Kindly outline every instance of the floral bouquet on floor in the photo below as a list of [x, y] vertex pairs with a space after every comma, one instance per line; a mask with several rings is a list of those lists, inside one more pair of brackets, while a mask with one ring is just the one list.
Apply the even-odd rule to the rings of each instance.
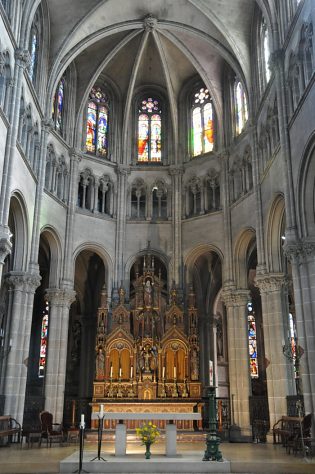
[[146, 451], [145, 455], [146, 459], [150, 459], [151, 454], [150, 449], [151, 444], [153, 444], [160, 435], [160, 433], [156, 426], [151, 422], [143, 424], [140, 428], [136, 428], [136, 432], [137, 434], [140, 438], [142, 442], [142, 444], [146, 446]]

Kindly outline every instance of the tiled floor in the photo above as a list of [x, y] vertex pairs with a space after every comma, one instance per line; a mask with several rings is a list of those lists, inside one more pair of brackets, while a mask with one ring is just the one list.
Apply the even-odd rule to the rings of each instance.
[[[222, 443], [221, 450], [224, 458], [231, 461], [231, 472], [240, 473], [315, 474], [315, 458], [304, 459], [301, 455], [296, 456], [286, 454], [285, 449], [279, 445], [265, 444], [254, 444]], [[0, 448], [0, 474], [20, 474], [59, 473], [59, 462], [79, 449], [77, 445], [65, 446], [53, 445], [52, 449], [44, 446], [29, 448], [25, 445], [21, 448], [15, 445]], [[178, 442], [178, 453], [182, 455], [178, 462], [184, 462], [185, 454], [203, 457], [205, 446], [202, 441], [188, 442]], [[144, 454], [145, 448], [137, 443], [128, 441], [127, 448], [127, 454]], [[165, 450], [165, 441], [161, 440], [151, 447], [152, 456], [164, 454]], [[105, 441], [102, 448], [102, 456], [110, 458], [114, 452], [114, 443]], [[91, 454], [91, 458], [97, 454], [97, 448], [96, 443], [85, 443], [85, 454]]]

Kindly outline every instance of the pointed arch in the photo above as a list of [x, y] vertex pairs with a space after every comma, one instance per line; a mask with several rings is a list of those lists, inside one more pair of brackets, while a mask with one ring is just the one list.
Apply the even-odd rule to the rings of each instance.
[[248, 287], [248, 274], [247, 276], [248, 268], [248, 264], [247, 260], [249, 251], [251, 246], [256, 239], [256, 231], [252, 228], [242, 229], [236, 240], [234, 248], [235, 262], [235, 266], [234, 271], [237, 288], [244, 289]]
[[284, 198], [282, 194], [278, 194], [273, 200], [268, 213], [267, 222], [266, 248], [267, 262], [269, 272], [274, 273], [283, 271], [282, 258], [281, 244], [281, 240], [283, 228], [283, 222], [285, 214], [285, 205]]

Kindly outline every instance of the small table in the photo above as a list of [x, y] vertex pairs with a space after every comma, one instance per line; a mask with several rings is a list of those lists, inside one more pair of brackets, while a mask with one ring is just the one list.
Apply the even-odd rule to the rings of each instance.
[[[117, 420], [120, 422], [116, 425], [115, 438], [115, 456], [122, 456], [126, 455], [126, 433], [127, 435], [126, 425], [122, 422], [125, 420], [165, 420], [169, 422], [166, 425], [166, 456], [171, 457], [176, 456], [177, 428], [173, 421], [180, 420], [201, 420], [201, 414], [199, 413], [144, 413], [134, 413], [104, 412], [103, 419]], [[92, 415], [92, 419], [98, 419], [100, 414], [99, 412], [94, 412]]]

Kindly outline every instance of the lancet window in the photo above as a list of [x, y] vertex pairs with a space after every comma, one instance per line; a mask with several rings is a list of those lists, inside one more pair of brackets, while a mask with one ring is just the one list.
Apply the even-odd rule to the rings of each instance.
[[137, 133], [138, 138], [137, 157], [138, 162], [162, 162], [162, 108], [159, 100], [153, 96], [143, 97], [138, 106], [137, 124], [138, 128]]
[[38, 376], [39, 378], [43, 378], [45, 374], [45, 370], [47, 358], [47, 350], [48, 336], [49, 314], [49, 305], [47, 301], [46, 300], [41, 325], [41, 329], [40, 350], [39, 361]]
[[131, 188], [131, 206], [130, 217], [134, 219], [145, 219], [147, 211], [146, 198], [146, 187], [142, 179], [137, 179], [133, 184]]
[[10, 101], [12, 90], [13, 82], [12, 84], [12, 79], [10, 61], [10, 54], [6, 51], [0, 53], [0, 106], [7, 117], [10, 111]]
[[36, 81], [37, 71], [38, 67], [39, 53], [39, 43], [40, 39], [38, 25], [39, 21], [38, 16], [37, 14], [32, 25], [30, 33], [29, 46], [29, 51], [31, 60], [29, 70], [29, 74], [32, 81], [34, 84]]
[[166, 219], [169, 213], [168, 210], [168, 205], [167, 188], [163, 182], [160, 181], [155, 183], [152, 189], [152, 219]]
[[249, 350], [250, 368], [250, 372], [251, 378], [258, 378], [259, 376], [258, 364], [257, 349], [257, 338], [256, 325], [255, 314], [253, 308], [252, 302], [248, 302], [247, 306], [248, 316], [248, 340]]
[[60, 80], [57, 87], [54, 99], [53, 105], [53, 109], [52, 113], [53, 119], [55, 125], [55, 129], [60, 133], [62, 134], [63, 130], [64, 122], [64, 113], [65, 91], [65, 77], [63, 76]]
[[192, 140], [191, 147], [193, 158], [212, 151], [214, 147], [214, 117], [212, 101], [208, 89], [201, 87], [193, 94], [191, 113]]
[[108, 129], [109, 107], [109, 103], [108, 98], [104, 91], [99, 87], [93, 87], [89, 95], [87, 115], [86, 136], [86, 146], [87, 152], [103, 157], [108, 157]]
[[248, 119], [248, 110], [246, 96], [242, 83], [238, 80], [235, 80], [235, 117], [236, 135], [239, 135], [242, 131]]

